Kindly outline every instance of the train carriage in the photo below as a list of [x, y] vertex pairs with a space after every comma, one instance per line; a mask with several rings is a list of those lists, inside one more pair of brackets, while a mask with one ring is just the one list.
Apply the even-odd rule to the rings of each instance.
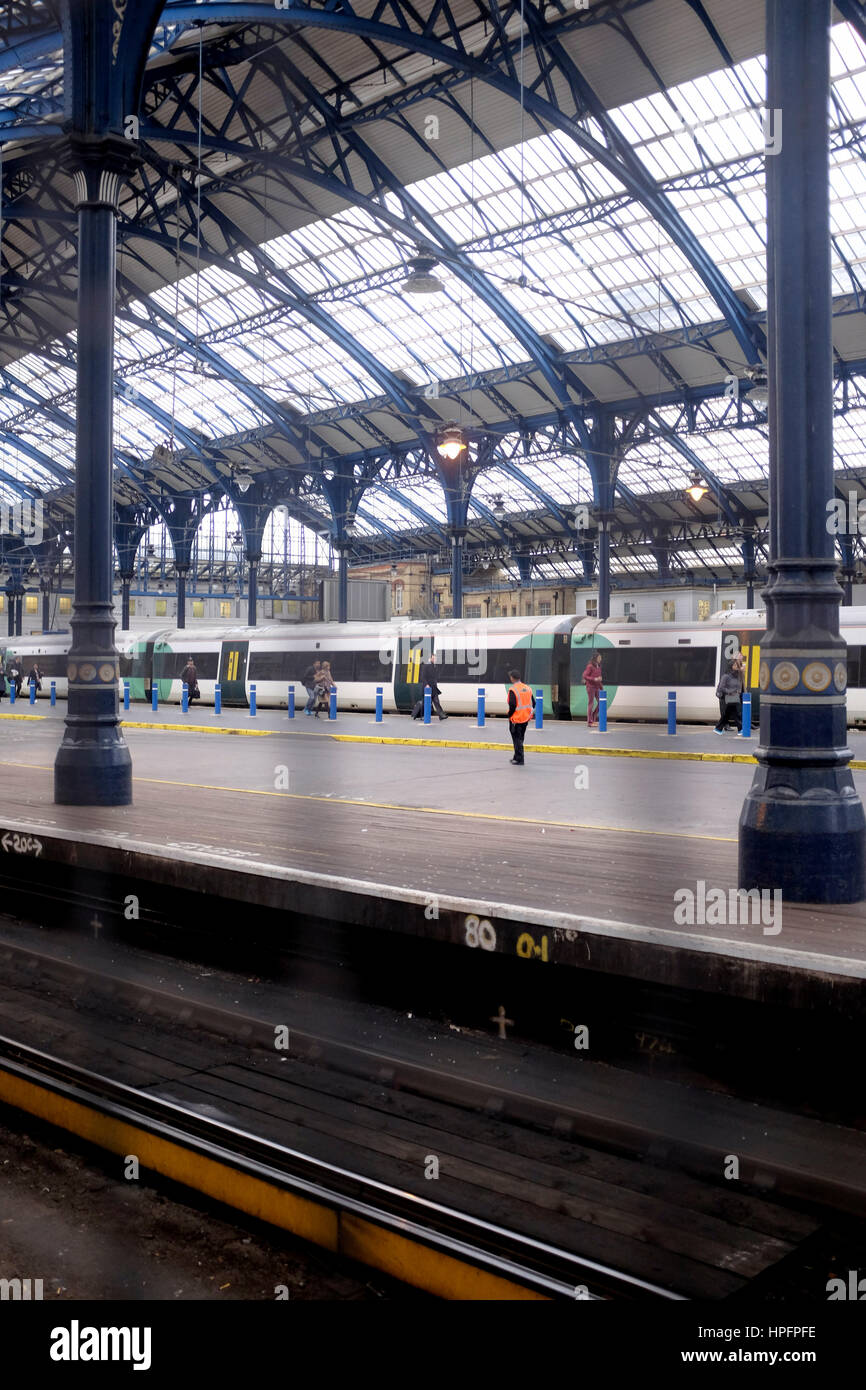
[[[766, 625], [763, 611], [724, 611], [702, 622], [645, 624], [616, 620], [579, 619], [575, 616], [475, 620], [398, 620], [385, 624], [308, 624], [293, 626], [168, 628], [117, 633], [121, 684], [128, 680], [132, 701], [150, 701], [155, 687], [161, 704], [181, 702], [181, 673], [190, 656], [196, 664], [202, 704], [212, 706], [218, 682], [224, 707], [248, 707], [252, 684], [260, 707], [286, 708], [289, 685], [294, 685], [298, 708], [305, 698], [301, 677], [314, 660], [329, 660], [341, 710], [373, 710], [381, 686], [385, 711], [407, 713], [422, 694], [420, 668], [433, 651], [445, 709], [451, 713], [475, 713], [479, 688], [483, 688], [490, 716], [506, 714], [508, 671], [514, 668], [534, 690], [541, 689], [546, 717], [585, 719], [586, 697], [582, 676], [592, 650], [600, 649], [609, 714], [614, 720], [665, 720], [668, 691], [675, 690], [680, 721], [710, 722], [719, 714], [714, 692], [723, 667], [737, 651], [742, 651], [756, 721], [760, 710], [760, 642]], [[45, 679], [39, 699], [48, 699], [52, 679], [59, 699], [66, 698], [68, 633], [0, 639], [0, 661], [18, 657], [24, 676], [37, 661]], [[866, 722], [866, 608], [848, 608], [841, 611], [840, 630], [848, 645], [848, 721]]]

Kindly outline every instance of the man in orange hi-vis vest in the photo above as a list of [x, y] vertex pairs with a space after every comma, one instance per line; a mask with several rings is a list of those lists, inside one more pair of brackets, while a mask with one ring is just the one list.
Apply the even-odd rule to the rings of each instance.
[[511, 763], [520, 766], [524, 765], [524, 742], [526, 730], [533, 711], [534, 700], [531, 688], [524, 683], [519, 672], [511, 669], [508, 674], [512, 684], [508, 694], [509, 726], [513, 743], [514, 753]]

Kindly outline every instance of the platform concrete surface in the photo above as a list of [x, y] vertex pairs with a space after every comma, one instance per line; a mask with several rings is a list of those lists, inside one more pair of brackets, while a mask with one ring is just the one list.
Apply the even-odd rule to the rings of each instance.
[[[21, 880], [17, 856], [30, 854], [30, 835], [39, 840], [36, 874], [50, 873], [50, 862], [143, 877], [252, 904], [462, 942], [471, 912], [493, 920], [498, 949], [520, 952], [525, 927], [548, 929], [559, 961], [707, 988], [736, 989], [754, 999], [796, 992], [792, 971], [809, 980], [831, 1002], [866, 978], [866, 913], [862, 905], [824, 909], [785, 903], [782, 936], [758, 923], [677, 923], [674, 894], [701, 881], [726, 893], [737, 885], [737, 821], [753, 772], [748, 764], [540, 755], [517, 769], [502, 751], [352, 743], [285, 733], [263, 738], [213, 738], [170, 730], [129, 729], [134, 772], [134, 806], [114, 809], [54, 805], [52, 769], [61, 729], [58, 721], [4, 721], [0, 729], [0, 878]], [[440, 901], [438, 918], [424, 909], [430, 894]], [[857, 773], [858, 790], [866, 798], [866, 777]]]

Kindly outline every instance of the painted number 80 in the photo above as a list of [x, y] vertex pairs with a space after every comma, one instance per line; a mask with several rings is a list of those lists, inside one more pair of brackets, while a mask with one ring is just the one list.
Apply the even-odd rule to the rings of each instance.
[[479, 946], [483, 949], [491, 951], [496, 949], [496, 933], [488, 919], [481, 920], [475, 915], [468, 915], [465, 921], [465, 944], [470, 947], [475, 947]]

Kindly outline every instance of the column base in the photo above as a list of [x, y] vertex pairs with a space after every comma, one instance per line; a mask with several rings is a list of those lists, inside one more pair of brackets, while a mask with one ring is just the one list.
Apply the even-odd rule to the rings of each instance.
[[782, 901], [822, 904], [844, 904], [866, 900], [866, 818], [863, 806], [847, 773], [848, 787], [806, 789], [798, 794], [787, 781], [784, 787], [755, 786], [746, 798], [739, 821], [739, 888], [781, 889]]
[[122, 740], [103, 743], [88, 741], [79, 743], [62, 744], [56, 757], [54, 771], [54, 803], [60, 805], [99, 806], [119, 806], [132, 804], [132, 764], [130, 750]]

